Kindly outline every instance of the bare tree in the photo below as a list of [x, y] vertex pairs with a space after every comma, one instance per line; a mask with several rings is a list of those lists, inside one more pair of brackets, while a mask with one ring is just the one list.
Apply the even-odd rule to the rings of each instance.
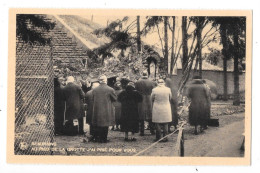
[[164, 68], [166, 69], [164, 69], [166, 74], [168, 74], [168, 17], [166, 16], [162, 17], [164, 18]]

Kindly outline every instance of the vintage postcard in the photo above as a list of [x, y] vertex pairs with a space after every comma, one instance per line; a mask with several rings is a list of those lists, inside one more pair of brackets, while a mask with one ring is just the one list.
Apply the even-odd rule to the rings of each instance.
[[246, 10], [147, 10], [69, 9], [9, 9], [9, 16], [8, 124], [7, 155], [7, 163], [86, 164], [164, 165], [249, 165], [251, 156], [251, 71], [252, 49], [252, 11]]

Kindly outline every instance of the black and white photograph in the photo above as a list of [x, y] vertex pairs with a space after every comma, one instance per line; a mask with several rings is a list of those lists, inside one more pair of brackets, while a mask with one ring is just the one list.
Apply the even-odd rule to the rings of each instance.
[[125, 156], [129, 159], [134, 157], [179, 158], [232, 158], [249, 159], [250, 155], [251, 115], [250, 109], [251, 105], [251, 57], [247, 55], [251, 48], [248, 44], [251, 39], [250, 28], [251, 18], [250, 11], [225, 15], [223, 11], [214, 15], [205, 13], [201, 15], [181, 14], [169, 10], [165, 15], [145, 12], [141, 13], [108, 12], [108, 15], [101, 15], [96, 12], [90, 13], [86, 8], [85, 13], [49, 13], [15, 12], [14, 26], [15, 30], [14, 37], [15, 57], [13, 57], [15, 79], [14, 83], [13, 114], [9, 114], [13, 139], [11, 145], [13, 156], [91, 156], [111, 156], [111, 158]]

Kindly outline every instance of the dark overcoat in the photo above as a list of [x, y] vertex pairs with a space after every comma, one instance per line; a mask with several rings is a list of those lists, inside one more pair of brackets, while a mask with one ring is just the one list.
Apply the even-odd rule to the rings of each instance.
[[142, 120], [150, 121], [152, 118], [152, 105], [151, 96], [152, 90], [155, 86], [155, 82], [154, 82], [149, 79], [145, 77], [142, 77], [144, 78], [138, 80], [135, 85], [136, 89], [142, 96], [142, 101], [138, 106], [139, 115], [139, 119]]
[[121, 102], [121, 120], [120, 118], [121, 126], [121, 131], [124, 132], [129, 132], [138, 133], [139, 131], [139, 122], [138, 105], [142, 100], [142, 95], [138, 93], [140, 92], [135, 91], [129, 86], [127, 86], [125, 90], [120, 93], [118, 97], [118, 101]]
[[207, 105], [208, 103], [207, 110], [207, 118], [210, 119], [211, 113], [211, 92], [210, 87], [206, 84], [204, 84], [206, 88], [207, 93], [206, 91], [207, 95]]
[[66, 120], [71, 120], [80, 118], [84, 117], [84, 111], [83, 104], [84, 94], [81, 88], [77, 85], [73, 83], [69, 83], [64, 87], [63, 91], [64, 99], [66, 103], [65, 112], [65, 116]]
[[90, 124], [92, 123], [93, 109], [93, 90], [91, 90], [87, 92], [85, 96], [85, 101], [87, 105], [87, 110], [86, 119], [86, 123]]
[[54, 89], [54, 119], [55, 131], [57, 131], [57, 132], [62, 130], [62, 128], [64, 120], [65, 106], [65, 102], [63, 96], [63, 88], [60, 86], [55, 86]]
[[93, 109], [92, 124], [95, 126], [102, 127], [106, 127], [115, 125], [115, 114], [114, 105], [111, 103], [116, 101], [117, 97], [115, 93], [115, 90], [107, 85], [108, 84], [101, 83], [98, 87], [93, 89]]
[[207, 121], [208, 113], [208, 102], [207, 97], [208, 99], [207, 93], [207, 89], [201, 80], [197, 79], [195, 81], [194, 79], [187, 89], [187, 97], [191, 99], [191, 103], [189, 107], [189, 123], [192, 125], [206, 125]]
[[171, 89], [172, 97], [171, 102], [172, 118], [172, 125], [176, 126], [178, 123], [178, 98], [176, 85], [174, 83], [170, 78], [167, 78], [165, 82], [165, 86], [169, 87]]
[[[114, 101], [115, 112], [115, 116], [116, 124], [120, 124], [121, 110], [121, 102], [118, 101], [118, 99], [115, 103]], [[117, 89], [119, 90], [115, 90], [116, 95], [118, 96], [122, 91], [121, 89]]]

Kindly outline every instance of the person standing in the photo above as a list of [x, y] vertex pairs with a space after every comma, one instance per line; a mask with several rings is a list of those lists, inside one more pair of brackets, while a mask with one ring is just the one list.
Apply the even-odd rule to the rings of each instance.
[[99, 77], [100, 86], [96, 87], [98, 88], [93, 89], [93, 111], [92, 122], [93, 126], [95, 126], [97, 137], [98, 142], [104, 143], [108, 142], [107, 138], [108, 132], [108, 127], [111, 126], [115, 125], [115, 116], [114, 107], [112, 103], [116, 101], [117, 97], [115, 93], [115, 90], [107, 85], [107, 78], [104, 74]]
[[[81, 88], [85, 95], [87, 94], [87, 92], [91, 90], [91, 83], [87, 78], [84, 82], [84, 80], [80, 80], [81, 86]], [[87, 109], [86, 96], [83, 101], [84, 105], [84, 111], [86, 117]]]
[[[67, 120], [68, 127], [75, 126], [78, 124], [78, 134], [84, 134], [83, 125], [84, 110], [83, 105], [84, 94], [82, 90], [81, 91], [81, 87], [74, 83], [74, 77], [70, 76], [67, 79], [67, 85], [64, 87], [63, 92], [65, 103], [65, 120]], [[71, 133], [73, 132], [69, 132], [67, 133]]]
[[[121, 111], [121, 103], [117, 100], [118, 101], [114, 102], [115, 112], [115, 116], [116, 126], [115, 128], [113, 125], [112, 130], [120, 130], [119, 127], [120, 123]], [[117, 96], [122, 92], [121, 84], [120, 81], [117, 81], [114, 86], [115, 92]]]
[[194, 77], [190, 85], [188, 86], [187, 91], [187, 96], [191, 101], [189, 108], [189, 121], [190, 125], [195, 126], [194, 134], [195, 133], [197, 136], [198, 132], [197, 128], [199, 124], [201, 128], [201, 132], [203, 129], [203, 127], [205, 127], [207, 123], [208, 109], [208, 102], [207, 89], [206, 87], [199, 76], [194, 76]]
[[177, 90], [174, 85], [174, 83], [170, 78], [166, 78], [165, 82], [165, 86], [170, 88], [171, 90], [172, 98], [170, 104], [171, 102], [172, 118], [172, 122], [170, 122], [168, 128], [168, 132], [172, 132], [170, 130], [171, 125], [172, 127], [173, 125], [176, 130], [178, 123], [178, 110], [177, 112], [178, 106], [178, 101]]
[[[159, 79], [158, 82], [158, 86], [152, 90], [151, 99], [152, 97], [152, 122], [155, 123], [156, 131], [156, 137], [155, 141], [159, 141], [157, 140], [161, 139], [161, 132], [163, 129], [163, 137], [167, 135], [168, 131], [168, 123], [172, 121], [172, 115], [170, 101], [172, 100], [172, 96], [170, 88], [166, 87], [163, 79]], [[166, 137], [163, 141], [163, 142], [167, 142], [168, 140]]]
[[[207, 81], [203, 79], [202, 81], [204, 85], [206, 88], [207, 102], [207, 117], [206, 115], [207, 121], [210, 119], [211, 113], [211, 91], [209, 85], [205, 82]], [[207, 129], [207, 124], [205, 124], [203, 128], [203, 129]]]
[[[125, 141], [136, 141], [136, 139], [134, 136], [134, 134], [139, 132], [139, 122], [138, 105], [142, 100], [142, 96], [139, 92], [135, 91], [135, 86], [133, 82], [129, 82], [127, 85], [125, 90], [121, 92], [118, 96], [118, 101], [122, 103], [121, 120], [120, 119], [121, 124], [120, 129], [121, 127], [121, 132], [125, 132]], [[131, 132], [132, 134], [131, 138], [128, 138], [128, 133]]]
[[81, 81], [82, 87], [82, 89], [85, 94], [89, 91], [91, 90], [91, 81], [90, 83], [89, 79], [84, 80], [86, 81]]
[[98, 82], [94, 82], [92, 85], [92, 89], [86, 93], [85, 97], [85, 101], [87, 106], [86, 121], [87, 124], [89, 124], [90, 134], [90, 140], [88, 141], [95, 141], [97, 140], [97, 136], [95, 132], [95, 130], [92, 124], [93, 110], [93, 89], [99, 86], [99, 83]]
[[63, 126], [64, 118], [65, 102], [63, 96], [63, 89], [64, 87], [62, 85], [61, 80], [57, 79], [59, 78], [54, 78], [54, 131], [55, 135], [62, 135], [63, 133]]
[[135, 85], [136, 89], [142, 96], [142, 102], [138, 104], [139, 118], [141, 126], [140, 131], [140, 135], [143, 136], [144, 134], [144, 121], [148, 121], [150, 129], [151, 134], [154, 134], [154, 126], [152, 122], [152, 106], [151, 97], [152, 89], [154, 88], [155, 84], [154, 82], [149, 79], [148, 80], [148, 75], [146, 71], [144, 71], [143, 74], [142, 78], [137, 81]]

